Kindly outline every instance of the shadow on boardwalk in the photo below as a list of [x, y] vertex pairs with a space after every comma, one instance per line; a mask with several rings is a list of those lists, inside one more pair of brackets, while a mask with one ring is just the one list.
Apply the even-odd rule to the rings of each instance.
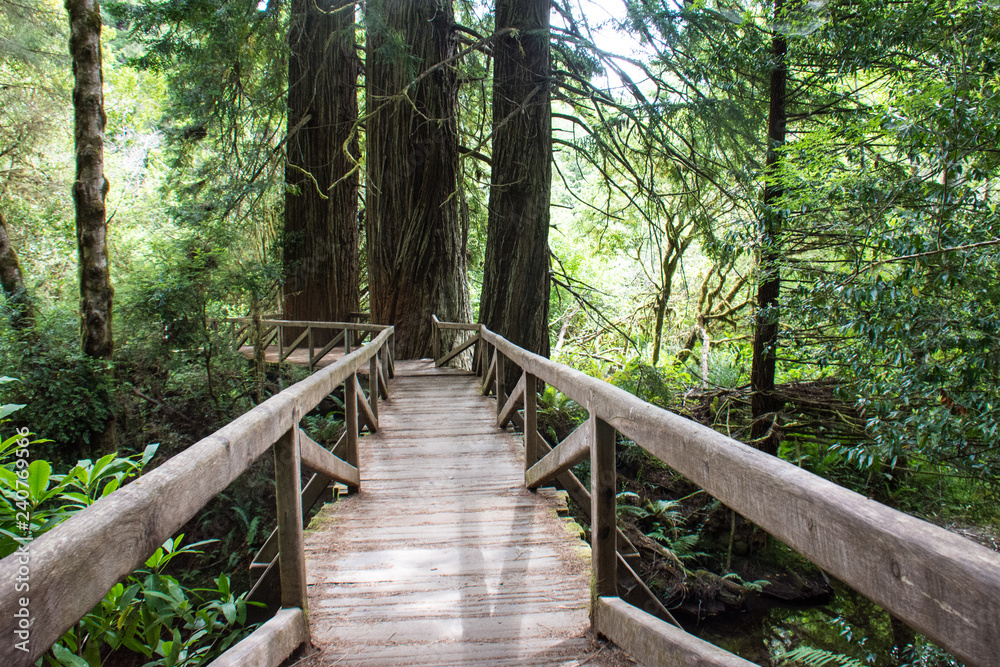
[[550, 492], [531, 493], [523, 487], [523, 454], [519, 438], [496, 428], [494, 403], [478, 394], [475, 376], [453, 371], [435, 371], [429, 362], [401, 362], [380, 416], [380, 433], [362, 438], [360, 449], [362, 492], [325, 508], [314, 520], [306, 537], [307, 570], [309, 574], [309, 614], [314, 643], [321, 651], [302, 665], [408, 665], [603, 665], [626, 664], [586, 636], [589, 626], [589, 550], [556, 514], [557, 502]]

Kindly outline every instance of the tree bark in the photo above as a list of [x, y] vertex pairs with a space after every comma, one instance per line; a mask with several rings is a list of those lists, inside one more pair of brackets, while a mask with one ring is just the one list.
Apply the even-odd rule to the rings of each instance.
[[8, 304], [12, 311], [11, 322], [14, 327], [20, 329], [29, 327], [34, 322], [34, 312], [33, 305], [25, 287], [22, 271], [15, 251], [11, 243], [3, 214], [0, 211], [0, 285], [6, 296]]
[[551, 129], [550, 41], [549, 2], [545, 0], [496, 0], [496, 30], [513, 29], [517, 32], [502, 35], [494, 45], [493, 124], [493, 156], [488, 221], [488, 233], [479, 321], [515, 344], [547, 357], [550, 350], [548, 323], [550, 284], [548, 253], [552, 152]]
[[109, 185], [104, 175], [103, 142], [106, 119], [103, 103], [103, 87], [100, 8], [97, 0], [67, 0], [66, 5], [69, 14], [71, 31], [70, 46], [75, 82], [73, 93], [75, 126], [76, 179], [72, 188], [76, 210], [82, 326], [82, 349], [88, 356], [109, 360], [113, 354], [112, 313], [113, 289], [110, 282], [105, 201]]
[[[113, 289], [110, 281], [105, 200], [110, 185], [104, 176], [103, 143], [106, 120], [103, 102], [103, 85], [101, 35], [102, 22], [98, 0], [65, 0], [70, 22], [70, 47], [75, 83], [73, 93], [75, 132], [76, 179], [72, 188], [76, 214], [80, 292], [81, 342], [83, 352], [92, 358], [110, 361], [114, 350], [112, 320]], [[109, 452], [114, 449], [115, 420], [113, 415], [97, 438], [101, 451]]]
[[455, 56], [457, 48], [451, 0], [371, 0], [368, 4], [368, 58], [366, 68], [368, 124], [366, 137], [367, 149], [366, 227], [371, 315], [372, 322], [395, 325], [395, 353], [400, 359], [428, 357], [431, 353], [431, 314], [443, 320], [467, 322], [471, 319], [463, 228], [459, 212], [457, 112], [457, 76], [451, 63], [422, 76], [428, 69]]
[[[358, 118], [357, 81], [359, 66], [355, 53], [354, 0], [292, 0], [289, 39], [288, 142], [287, 146], [284, 255], [285, 291], [283, 309], [286, 320], [347, 321], [359, 307], [358, 209], [357, 142], [354, 126]], [[332, 332], [314, 331], [316, 344], [325, 344]], [[287, 344], [302, 332], [285, 328]]]
[[[781, 407], [781, 401], [775, 397], [776, 352], [779, 324], [778, 302], [780, 291], [780, 238], [783, 216], [778, 207], [783, 191], [780, 175], [781, 154], [779, 150], [785, 139], [787, 120], [786, 95], [787, 71], [785, 58], [787, 47], [786, 39], [776, 32], [772, 39], [773, 68], [770, 77], [767, 150], [765, 168], [765, 185], [763, 199], [763, 221], [759, 244], [760, 281], [758, 286], [751, 377], [751, 444], [762, 451], [776, 455], [781, 439], [775, 424], [776, 413]], [[775, 0], [775, 20], [780, 22], [784, 0]]]

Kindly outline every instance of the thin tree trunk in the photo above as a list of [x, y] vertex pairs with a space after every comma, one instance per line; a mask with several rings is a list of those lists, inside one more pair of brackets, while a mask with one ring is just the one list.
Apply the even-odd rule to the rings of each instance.
[[[290, 44], [287, 143], [284, 260], [285, 284], [284, 317], [294, 320], [347, 321], [359, 307], [358, 209], [357, 142], [353, 130], [358, 114], [356, 86], [359, 66], [355, 53], [354, 0], [292, 0], [288, 40]], [[316, 344], [326, 344], [332, 332], [316, 330]], [[286, 343], [290, 343], [302, 330], [285, 328]], [[344, 153], [345, 144], [353, 160]]]
[[679, 249], [673, 258], [664, 262], [664, 258], [661, 258], [661, 285], [656, 304], [656, 314], [654, 336], [654, 344], [651, 363], [655, 367], [658, 363], [661, 351], [661, 341], [665, 322], [665, 318], [672, 292], [672, 279], [676, 272], [677, 266], [688, 244], [685, 243], [678, 247], [671, 243], [668, 247], [668, 254], [672, 253], [673, 249]]
[[6, 296], [8, 304], [12, 312], [11, 322], [14, 327], [20, 329], [30, 327], [34, 320], [34, 308], [25, 286], [22, 271], [15, 251], [11, 243], [3, 214], [0, 211], [0, 285]]
[[113, 351], [112, 320], [112, 290], [109, 272], [105, 200], [109, 185], [104, 175], [103, 143], [106, 120], [103, 104], [103, 92], [100, 9], [97, 0], [67, 0], [71, 31], [70, 45], [75, 83], [73, 98], [75, 119], [76, 180], [72, 189], [76, 209], [82, 325], [82, 346], [85, 353], [93, 358], [110, 359]]
[[[758, 288], [751, 376], [751, 444], [762, 451], [776, 455], [781, 438], [775, 424], [776, 413], [781, 407], [781, 401], [775, 397], [776, 352], [779, 323], [778, 302], [780, 291], [780, 236], [783, 219], [778, 207], [783, 190], [780, 178], [780, 148], [785, 140], [787, 120], [786, 95], [787, 71], [785, 57], [788, 44], [782, 35], [775, 33], [772, 39], [772, 55], [774, 63], [770, 76], [770, 96], [768, 118], [768, 137], [763, 205], [763, 227], [760, 238], [759, 263], [761, 276]], [[775, 0], [775, 21], [781, 21], [783, 0]]]
[[[471, 320], [463, 227], [459, 211], [457, 111], [457, 78], [452, 64], [441, 66], [414, 82], [421, 73], [455, 55], [457, 48], [451, 0], [371, 0], [368, 4], [368, 59], [366, 68], [368, 124], [367, 151], [366, 226], [371, 316], [373, 322], [395, 325], [395, 353], [400, 359], [428, 357], [431, 353], [431, 314], [445, 320], [465, 322]], [[400, 53], [400, 36], [407, 52]]]
[[493, 90], [493, 156], [488, 221], [488, 232], [479, 320], [490, 329], [526, 349], [545, 356], [549, 354], [548, 320], [550, 285], [548, 254], [552, 153], [550, 92], [550, 3], [546, 0], [496, 0], [496, 30], [514, 29], [518, 32], [502, 35], [494, 45], [495, 68]]
[[[80, 292], [81, 342], [83, 352], [92, 358], [110, 361], [114, 350], [112, 320], [113, 289], [110, 281], [105, 200], [110, 185], [104, 176], [103, 143], [106, 120], [103, 103], [103, 87], [100, 8], [98, 0], [65, 0], [70, 22], [70, 50], [75, 81], [73, 96], [75, 131], [76, 178], [72, 190], [76, 211]], [[108, 452], [114, 449], [115, 420], [113, 414], [98, 437], [97, 443], [101, 451]]]

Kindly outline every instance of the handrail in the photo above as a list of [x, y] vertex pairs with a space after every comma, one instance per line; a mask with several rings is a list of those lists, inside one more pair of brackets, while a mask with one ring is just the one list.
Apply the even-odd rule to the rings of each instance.
[[[436, 367], [442, 366], [450, 361], [466, 350], [478, 344], [480, 338], [479, 331], [481, 324], [470, 324], [443, 322], [438, 319], [436, 315], [432, 314], [432, 353]], [[441, 356], [441, 330], [465, 331], [474, 332], [474, 335]]]
[[[737, 658], [651, 618], [646, 613], [617, 601], [614, 449], [617, 431], [692, 481], [721, 502], [792, 547], [828, 573], [845, 582], [970, 665], [994, 664], [1000, 642], [1000, 555], [961, 536], [885, 506], [699, 424], [652, 405], [617, 387], [525, 350], [481, 326], [479, 333], [485, 346], [478, 356], [480, 369], [486, 369], [490, 347], [494, 352], [483, 385], [496, 380], [499, 412], [506, 401], [502, 383], [504, 359], [519, 366], [526, 386], [522, 396], [526, 441], [526, 483], [534, 487], [565, 471], [568, 461], [579, 461], [590, 449], [592, 486], [592, 535], [594, 590], [592, 617], [595, 629], [618, 643], [635, 658], [647, 664], [683, 664], [696, 652], [703, 664], [733, 664]], [[590, 412], [583, 430], [542, 458], [534, 421], [536, 381], [550, 384]], [[590, 447], [579, 446], [584, 436]]]
[[[289, 356], [305, 342], [308, 349], [308, 367], [311, 372], [318, 362], [339, 345], [343, 346], [345, 356], [350, 353], [353, 347], [363, 342], [367, 336], [373, 336], [384, 329], [386, 325], [347, 322], [287, 320], [247, 317], [229, 317], [211, 320], [216, 323], [221, 322], [239, 325], [233, 332], [234, 346], [237, 350], [245, 344], [254, 347], [253, 340], [259, 340], [265, 348], [275, 342], [278, 349], [278, 363], [284, 362]], [[340, 331], [338, 335], [332, 338], [317, 353], [313, 333], [313, 329]], [[284, 343], [284, 332], [285, 328], [304, 329], [289, 346]], [[385, 355], [383, 373], [391, 378], [393, 371], [390, 355]], [[251, 336], [253, 329], [257, 329], [257, 337]]]
[[[357, 373], [366, 363], [376, 378], [380, 360], [390, 356], [394, 329], [383, 326], [371, 342], [267, 400], [138, 479], [93, 504], [30, 543], [30, 609], [32, 618], [29, 652], [15, 651], [4, 664], [14, 667], [30, 665], [82, 617], [92, 609], [118, 581], [129, 574], [274, 444], [280, 551], [292, 556], [281, 560], [282, 607], [306, 609], [300, 490], [300, 469], [303, 461], [332, 477], [355, 479], [350, 470], [357, 469], [357, 405], [350, 407], [358, 389]], [[300, 419], [340, 385], [345, 384], [348, 448], [343, 461], [303, 438], [298, 425]], [[18, 599], [29, 594], [15, 591], [15, 586], [5, 586], [0, 593], [0, 610], [18, 609]], [[14, 582], [20, 565], [16, 554], [0, 561], [0, 581]], [[14, 637], [18, 619], [5, 612], [0, 619], [0, 636]], [[372, 402], [376, 404], [379, 390], [371, 391]], [[308, 640], [308, 633], [297, 641], [296, 646]]]

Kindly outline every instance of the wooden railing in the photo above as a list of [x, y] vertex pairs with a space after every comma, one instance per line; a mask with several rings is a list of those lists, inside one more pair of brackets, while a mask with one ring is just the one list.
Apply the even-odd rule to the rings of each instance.
[[[280, 612], [212, 664], [223, 665], [278, 665], [310, 637], [306, 615], [306, 578], [303, 545], [301, 466], [312, 469], [326, 484], [334, 480], [356, 490], [360, 485], [358, 458], [359, 409], [371, 429], [378, 428], [378, 394], [385, 396], [383, 367], [391, 366], [392, 327], [380, 327], [369, 343], [273, 397], [126, 486], [95, 503], [29, 544], [30, 593], [17, 592], [12, 584], [0, 590], [0, 635], [12, 643], [18, 619], [6, 611], [22, 608], [18, 598], [30, 596], [30, 652], [4, 650], [4, 667], [29, 666], [107, 594], [108, 590], [137, 567], [273, 445], [278, 523], [275, 552], [268, 564], [277, 570], [280, 581]], [[347, 420], [342, 459], [313, 441], [299, 428], [300, 419], [343, 384]], [[0, 582], [14, 582], [22, 565], [14, 555], [0, 561]], [[358, 373], [367, 367], [371, 401], [366, 401], [358, 383]], [[297, 325], [317, 328], [326, 324], [276, 322], [276, 327]]]
[[[885, 506], [696, 423], [645, 402], [623, 390], [518, 347], [484, 327], [475, 326], [480, 338], [475, 367], [483, 379], [484, 394], [492, 387], [496, 395], [499, 427], [519, 419], [525, 432], [526, 485], [532, 489], [558, 480], [590, 518], [593, 579], [592, 622], [595, 630], [611, 639], [645, 665], [718, 665], [751, 664], [654, 616], [656, 609], [640, 609], [620, 597], [621, 534], [616, 525], [616, 432], [628, 438], [731, 508], [970, 665], [996, 665], [1000, 651], [1000, 555], [965, 538]], [[543, 382], [556, 388], [589, 412], [589, 419], [552, 450], [536, 429], [536, 393]], [[568, 469], [590, 456], [592, 486], [588, 497]], [[508, 396], [504, 384], [506, 362], [520, 369], [520, 379]]]
[[[479, 333], [479, 325], [441, 322], [436, 315], [432, 315], [432, 352], [436, 367], [443, 366], [457, 357], [463, 352], [477, 344], [480, 340]], [[442, 338], [442, 331], [464, 331], [474, 333], [466, 339], [455, 346], [442, 356], [441, 352]]]
[[[251, 317], [238, 317], [219, 320], [233, 325], [233, 339], [236, 350], [246, 346], [254, 347], [255, 340], [259, 340], [261, 345], [265, 349], [273, 345], [277, 347], [278, 362], [284, 362], [298, 348], [308, 348], [308, 366], [311, 372], [319, 362], [338, 346], [342, 346], [345, 355], [364, 342], [366, 338], [373, 337], [385, 328], [384, 326], [354, 322], [326, 322], [262, 319], [257, 320]], [[317, 346], [314, 341], [314, 332], [319, 330], [339, 332], [322, 346]], [[285, 329], [301, 330], [300, 334], [289, 344], [285, 343]], [[364, 313], [351, 313], [355, 317], [368, 316]], [[387, 366], [384, 372], [391, 373], [391, 368]]]

